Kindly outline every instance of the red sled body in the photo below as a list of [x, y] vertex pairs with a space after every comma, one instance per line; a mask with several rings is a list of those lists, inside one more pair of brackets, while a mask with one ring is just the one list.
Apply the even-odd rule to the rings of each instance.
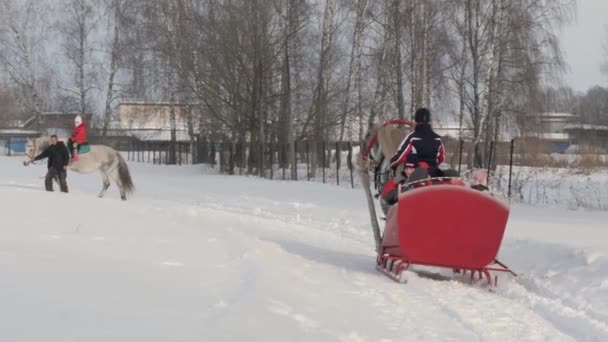
[[[460, 171], [453, 170], [448, 177], [445, 169], [442, 177], [431, 179], [428, 174], [418, 179], [412, 174], [410, 183], [406, 183], [405, 187], [398, 185], [394, 178], [394, 174], [389, 162], [409, 128], [415, 127], [415, 123], [404, 119], [395, 119], [386, 122], [371, 134], [365, 147], [362, 151], [362, 164], [364, 168], [362, 175], [377, 251], [377, 268], [393, 279], [399, 281], [402, 273], [413, 265], [449, 268], [460, 273], [470, 272], [471, 280], [485, 278], [489, 284], [495, 286], [498, 278], [492, 278], [492, 272], [506, 272], [516, 276], [509, 268], [496, 259], [502, 242], [510, 211], [508, 204], [484, 191], [470, 187], [460, 175]], [[373, 179], [383, 211], [386, 215], [384, 234], [380, 232], [370, 187], [369, 168], [373, 169]], [[394, 193], [398, 189], [397, 197], [391, 197]]]
[[496, 285], [496, 279], [492, 279], [491, 271], [513, 272], [496, 260], [506, 227], [509, 214], [509, 207], [498, 199], [488, 194], [459, 185], [438, 184], [414, 189], [399, 194], [398, 203], [388, 210], [381, 248], [378, 255], [378, 268], [396, 280], [400, 279], [400, 274], [412, 265], [443, 267], [471, 273], [472, 280], [475, 276], [483, 277], [492, 285]]

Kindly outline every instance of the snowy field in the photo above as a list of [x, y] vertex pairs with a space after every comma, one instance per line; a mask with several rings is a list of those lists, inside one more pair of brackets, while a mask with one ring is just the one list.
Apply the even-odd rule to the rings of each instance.
[[215, 175], [203, 167], [166, 167], [129, 163], [138, 192], [127, 202], [121, 202], [114, 186], [103, 200], [96, 197], [102, 183], [97, 175], [68, 174], [69, 195], [43, 192], [44, 165], [23, 167], [20, 158], [0, 157], [0, 341], [419, 341], [608, 341], [608, 213], [536, 208], [514, 205], [499, 258], [521, 275], [517, 279], [502, 276], [494, 293], [480, 286], [470, 286], [457, 281], [435, 280], [408, 273], [408, 284], [398, 284], [376, 271], [371, 232], [363, 191], [315, 183], [270, 181], [249, 177]]

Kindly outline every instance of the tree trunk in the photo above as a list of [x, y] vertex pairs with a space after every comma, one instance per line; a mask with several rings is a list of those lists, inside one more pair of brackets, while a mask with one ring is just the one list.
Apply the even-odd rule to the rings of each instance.
[[418, 79], [417, 66], [418, 54], [416, 28], [417, 30], [416, 0], [410, 0], [410, 25], [409, 29], [410, 33], [410, 43], [411, 47], [410, 62], [410, 80], [411, 84], [410, 113], [413, 120], [413, 116], [416, 110], [419, 106], [419, 102], [417, 101], [418, 95]]
[[[351, 110], [350, 107], [353, 102], [356, 106], [358, 115], [357, 118], [360, 118], [361, 108], [360, 104], [361, 86], [361, 43], [364, 27], [364, 17], [367, 6], [367, 0], [357, 0], [356, 7], [356, 21], [354, 29], [351, 51], [349, 69], [347, 79], [347, 85], [341, 120], [340, 129], [339, 142], [343, 142], [347, 117], [348, 117]], [[351, 93], [351, 86], [354, 73], [355, 81], [355, 91]]]
[[114, 92], [114, 83], [115, 76], [118, 70], [118, 65], [120, 30], [120, 5], [118, 0], [113, 1], [114, 19], [114, 27], [113, 40], [111, 48], [110, 72], [105, 104], [105, 109], [102, 133], [102, 137], [106, 137], [111, 119], [112, 111], [111, 105], [113, 100]]
[[405, 109], [403, 89], [402, 57], [401, 46], [401, 31], [402, 33], [400, 5], [401, 0], [393, 0], [393, 18], [394, 40], [394, 59], [394, 70], [396, 77], [396, 98], [399, 118], [405, 118]]
[[326, 0], [323, 23], [320, 61], [319, 65], [318, 82], [316, 92], [316, 97], [314, 135], [314, 141], [316, 146], [312, 160], [312, 176], [314, 177], [317, 166], [323, 163], [324, 154], [322, 143], [326, 140], [327, 134], [328, 88], [330, 80], [330, 67], [333, 30], [333, 24], [335, 0]]

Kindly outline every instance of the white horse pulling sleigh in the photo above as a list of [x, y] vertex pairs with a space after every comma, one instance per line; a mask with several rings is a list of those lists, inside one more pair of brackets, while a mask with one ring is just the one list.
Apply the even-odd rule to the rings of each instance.
[[[133, 192], [135, 188], [127, 164], [119, 152], [105, 145], [89, 145], [90, 150], [85, 153], [79, 153], [79, 157], [77, 161], [72, 161], [69, 166], [70, 170], [83, 174], [90, 174], [96, 171], [100, 171], [102, 178], [102, 188], [99, 197], [103, 197], [110, 186], [110, 180], [114, 181], [119, 189], [122, 201], [127, 199], [126, 194]], [[33, 161], [35, 157], [47, 149], [50, 143], [50, 137], [43, 136], [35, 139], [28, 139], [26, 147], [26, 159], [23, 164], [26, 166]], [[58, 139], [63, 141], [65, 139]]]

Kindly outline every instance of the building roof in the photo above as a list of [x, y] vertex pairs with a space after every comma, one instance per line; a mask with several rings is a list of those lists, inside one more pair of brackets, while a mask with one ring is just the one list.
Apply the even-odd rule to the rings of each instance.
[[155, 102], [143, 101], [139, 101], [134, 100], [130, 101], [124, 101], [118, 104], [118, 106], [171, 106], [178, 107], [191, 105], [192, 106], [201, 105], [198, 103], [182, 103], [178, 102], [160, 101]]
[[524, 136], [530, 138], [536, 138], [548, 141], [569, 141], [571, 136], [567, 133], [529, 133]]
[[31, 116], [30, 118], [23, 120], [12, 120], [8, 121], [8, 127], [15, 128], [25, 128], [35, 120], [35, 116]]
[[[82, 113], [74, 111], [70, 112], [54, 112], [50, 111], [48, 112], [41, 112], [40, 115], [43, 116], [74, 116], [79, 115]], [[94, 115], [91, 113], [85, 113], [84, 115], [88, 117], [90, 117]]]
[[7, 129], [0, 129], [0, 135], [4, 135], [6, 136], [10, 135], [17, 136], [31, 136], [38, 135], [41, 133], [39, 132], [40, 131], [15, 128], [11, 128]]
[[[141, 141], [171, 141], [171, 129], [165, 129], [161, 130], [157, 129], [109, 129], [106, 134], [112, 137], [131, 137]], [[190, 142], [190, 137], [187, 131], [178, 129], [176, 132], [176, 140], [179, 142]]]
[[580, 116], [572, 113], [560, 112], [540, 112], [538, 113], [532, 113], [529, 115], [534, 117], [549, 118], [555, 118], [572, 119], [577, 118]]
[[[127, 133], [131, 136], [141, 141], [171, 141], [171, 130], [132, 130]], [[190, 141], [190, 137], [187, 131], [181, 130], [176, 130], [176, 140], [180, 142], [185, 142]]]
[[564, 130], [579, 130], [598, 131], [608, 131], [608, 126], [601, 125], [583, 124], [569, 124], [564, 127]]

